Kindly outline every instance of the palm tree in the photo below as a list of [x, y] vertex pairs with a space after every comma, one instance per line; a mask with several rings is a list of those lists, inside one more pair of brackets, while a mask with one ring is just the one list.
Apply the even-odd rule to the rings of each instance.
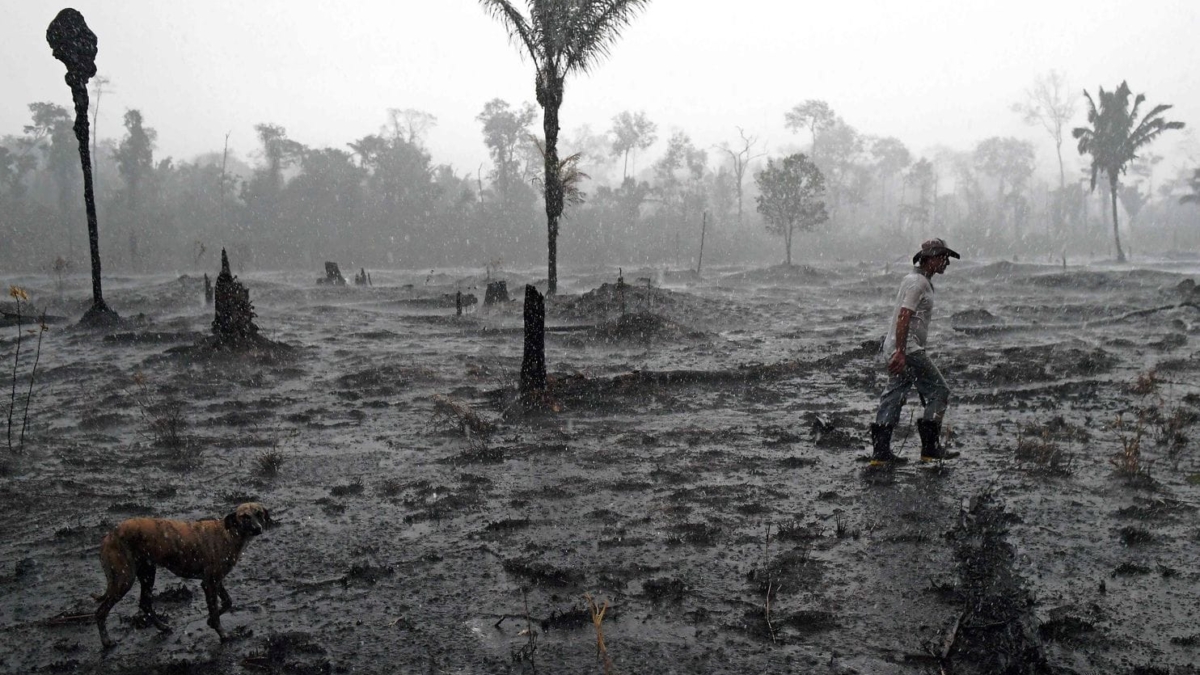
[[536, 100], [543, 109], [545, 196], [548, 238], [548, 295], [555, 295], [558, 222], [564, 206], [564, 187], [561, 175], [563, 164], [558, 157], [559, 110], [563, 101], [565, 78], [572, 73], [589, 71], [603, 57], [635, 15], [650, 0], [527, 0], [528, 16], [523, 14], [508, 0], [480, 0], [485, 9], [504, 24], [513, 40], [532, 59], [536, 74], [535, 84]]
[[1097, 175], [1103, 170], [1109, 180], [1114, 232], [1118, 262], [1125, 262], [1125, 257], [1119, 240], [1117, 201], [1120, 174], [1125, 172], [1128, 164], [1137, 158], [1136, 152], [1166, 130], [1184, 128], [1184, 123], [1167, 121], [1160, 116], [1172, 105], [1158, 105], [1138, 121], [1139, 106], [1145, 101], [1145, 94], [1136, 95], [1131, 109], [1129, 105], [1131, 90], [1124, 80], [1114, 92], [1106, 92], [1102, 87], [1098, 88], [1099, 107], [1085, 89], [1084, 94], [1087, 104], [1087, 120], [1091, 127], [1081, 127], [1073, 129], [1073, 135], [1078, 141], [1078, 153], [1091, 155], [1091, 189], [1095, 191]]

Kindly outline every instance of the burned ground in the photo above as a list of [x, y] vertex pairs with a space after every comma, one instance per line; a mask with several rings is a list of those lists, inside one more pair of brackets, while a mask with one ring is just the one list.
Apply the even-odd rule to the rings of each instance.
[[[860, 460], [881, 377], [874, 356], [901, 269], [842, 266], [629, 273], [619, 289], [614, 270], [566, 271], [547, 307], [548, 405], [532, 411], [513, 404], [522, 346], [520, 302], [474, 307], [455, 317], [454, 292], [485, 287], [482, 274], [372, 272], [374, 287], [316, 287], [310, 274], [244, 274], [263, 335], [297, 348], [286, 357], [230, 353], [197, 358], [186, 350], [212, 321], [198, 277], [123, 277], [106, 284], [107, 299], [123, 317], [144, 316], [104, 335], [56, 323], [46, 335], [24, 451], [0, 462], [0, 502], [8, 516], [0, 543], [0, 664], [2, 672], [191, 673], [276, 672], [604, 672], [586, 594], [608, 606], [602, 628], [615, 672], [778, 673], [1070, 672], [1187, 672], [1200, 655], [1192, 611], [1200, 599], [1200, 470], [1194, 437], [1200, 433], [1200, 313], [1179, 290], [1200, 266], [1180, 263], [1116, 268], [962, 263], [936, 281], [935, 356], [954, 392], [946, 427], [950, 444], [964, 455], [951, 465], [871, 472]], [[263, 501], [279, 524], [252, 543], [227, 581], [236, 608], [222, 620], [234, 639], [222, 645], [206, 625], [199, 584], [159, 573], [157, 606], [176, 628], [169, 636], [143, 626], [131, 593], [108, 622], [119, 646], [103, 654], [89, 613], [104, 582], [97, 559], [98, 540], [119, 520], [136, 515], [214, 517], [247, 500]], [[60, 300], [52, 277], [9, 277], [51, 314], [75, 316], [87, 306], [87, 280], [79, 277]], [[895, 443], [902, 455], [915, 454], [908, 406]], [[15, 327], [0, 336], [0, 354], [12, 358]], [[508, 274], [510, 292], [532, 279]]]

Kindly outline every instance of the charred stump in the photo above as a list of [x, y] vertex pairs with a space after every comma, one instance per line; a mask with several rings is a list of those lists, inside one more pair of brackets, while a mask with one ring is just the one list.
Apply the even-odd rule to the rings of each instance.
[[87, 82], [98, 72], [94, 61], [98, 50], [98, 38], [87, 25], [81, 13], [74, 9], [66, 8], [59, 12], [47, 29], [46, 36], [54, 57], [67, 67], [65, 80], [71, 90], [76, 114], [73, 128], [77, 139], [84, 181], [84, 195], [87, 218], [92, 272], [93, 304], [82, 317], [81, 324], [88, 326], [109, 326], [119, 322], [119, 316], [105, 302], [102, 294], [98, 226], [93, 185], [92, 164], [90, 156]]
[[484, 305], [489, 306], [498, 303], [508, 303], [510, 299], [507, 289], [506, 281], [501, 280], [488, 283], [485, 292]]
[[323, 284], [343, 286], [348, 283], [340, 271], [339, 265], [335, 262], [326, 261], [324, 264], [326, 275], [324, 278], [318, 279], [318, 284]]
[[526, 285], [524, 308], [524, 350], [521, 371], [520, 390], [523, 395], [546, 390], [545, 339], [545, 307], [544, 298], [533, 285]]
[[456, 309], [456, 316], [461, 316], [463, 311], [463, 295], [461, 291], [456, 291], [455, 299]]
[[623, 270], [619, 267], [619, 274], [616, 286], [616, 288], [621, 315], [624, 316], [626, 313], [625, 290], [626, 286], [623, 275]]
[[249, 299], [249, 292], [231, 273], [226, 251], [222, 248], [221, 261], [221, 271], [217, 278], [215, 288], [215, 317], [212, 323], [212, 330], [217, 348], [242, 348], [257, 345], [260, 340], [258, 333], [259, 329], [253, 320], [256, 315]]
[[206, 272], [204, 275], [204, 289], [205, 305], [212, 305], [214, 301], [214, 291], [212, 283]]
[[355, 275], [354, 280], [354, 284], [357, 286], [364, 286], [368, 285], [369, 278], [364, 268], [360, 268], [360, 272]]

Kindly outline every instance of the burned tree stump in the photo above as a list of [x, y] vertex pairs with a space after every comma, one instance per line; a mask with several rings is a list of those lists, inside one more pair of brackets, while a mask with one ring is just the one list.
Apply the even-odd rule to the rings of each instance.
[[488, 283], [486, 288], [484, 302], [484, 306], [490, 306], [497, 303], [506, 303], [510, 301], [506, 285], [506, 281], [502, 280]]
[[626, 314], [625, 289], [627, 285], [624, 280], [623, 275], [623, 270], [619, 267], [619, 274], [616, 287], [621, 316]]
[[526, 285], [524, 309], [524, 349], [521, 371], [520, 390], [522, 394], [546, 391], [545, 341], [545, 307], [544, 298], [533, 285]]
[[204, 289], [205, 305], [212, 305], [214, 301], [214, 290], [209, 276], [205, 272], [204, 277]]
[[368, 285], [368, 276], [364, 268], [360, 268], [360, 272], [355, 275], [354, 280], [354, 284], [357, 286], [364, 286]]
[[463, 309], [463, 295], [461, 291], [456, 291], [455, 299], [456, 309], [456, 316], [461, 316]]
[[249, 299], [249, 291], [231, 273], [226, 251], [222, 248], [221, 261], [221, 271], [217, 278], [215, 288], [215, 317], [212, 323], [212, 330], [217, 348], [241, 348], [255, 345], [259, 342], [258, 329], [253, 320], [256, 315]]
[[346, 285], [347, 281], [342, 274], [337, 263], [335, 262], [326, 261], [324, 264], [326, 275], [324, 278], [318, 279], [317, 283], [320, 285], [322, 284], [342, 286]]

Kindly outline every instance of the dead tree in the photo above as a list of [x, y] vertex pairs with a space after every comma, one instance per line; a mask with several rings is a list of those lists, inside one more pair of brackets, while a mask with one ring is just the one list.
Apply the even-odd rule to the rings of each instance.
[[526, 285], [524, 309], [524, 350], [521, 371], [520, 390], [522, 394], [546, 391], [545, 341], [545, 305], [543, 295], [532, 285]]
[[89, 146], [88, 94], [87, 83], [98, 72], [94, 61], [98, 50], [98, 38], [88, 27], [81, 13], [74, 9], [68, 8], [60, 11], [47, 29], [46, 38], [52, 49], [53, 56], [67, 67], [65, 80], [72, 92], [76, 116], [73, 128], [77, 139], [84, 181], [84, 195], [88, 226], [92, 272], [93, 304], [81, 319], [81, 324], [93, 326], [111, 325], [119, 321], [119, 316], [105, 302], [102, 294], [98, 226], [94, 193], [91, 154]]

